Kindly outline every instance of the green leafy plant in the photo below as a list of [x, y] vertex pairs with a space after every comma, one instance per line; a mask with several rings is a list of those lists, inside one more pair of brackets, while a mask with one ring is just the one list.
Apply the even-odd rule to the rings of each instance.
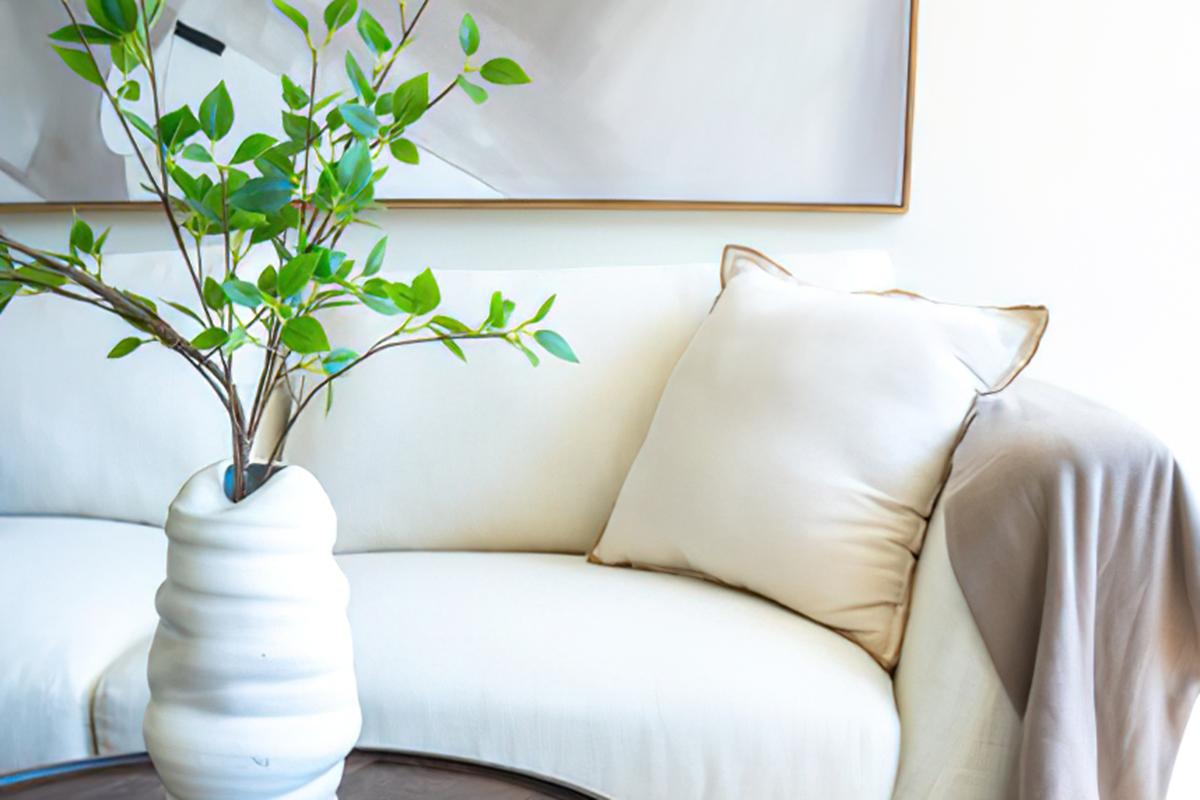
[[[463, 91], [475, 104], [488, 100], [487, 90], [468, 75], [499, 87], [530, 83], [529, 75], [512, 59], [498, 56], [474, 65], [482, 35], [470, 14], [463, 17], [457, 38], [465, 60], [460, 71], [432, 96], [428, 72], [389, 85], [389, 80], [430, 2], [423, 0], [410, 18], [405, 0], [398, 2], [398, 25], [393, 32], [353, 0], [331, 0], [319, 21], [311, 20], [283, 0], [271, 1], [295, 26], [309, 54], [311, 69], [303, 84], [281, 76], [282, 139], [256, 132], [235, 144], [227, 140], [237, 112], [224, 82], [217, 84], [196, 108], [162, 109], [150, 33], [164, 6], [163, 0], [87, 0], [85, 18], [61, 0], [70, 23], [50, 35], [52, 46], [69, 69], [98, 88], [114, 109], [143, 169], [146, 189], [158, 200], [194, 289], [194, 298], [160, 300], [185, 316], [193, 328], [184, 333], [159, 316], [157, 302], [107, 283], [102, 272], [107, 231], [98, 234], [82, 219], [75, 218], [61, 253], [28, 246], [0, 232], [0, 313], [16, 297], [46, 294], [88, 304], [124, 319], [133, 332], [113, 345], [108, 358], [126, 358], [148, 343], [166, 347], [185, 359], [216, 395], [228, 413], [232, 434], [232, 500], [240, 500], [251, 490], [250, 453], [272, 396], [287, 391], [292, 402], [282, 432], [272, 444], [266, 474], [278, 463], [288, 432], [322, 389], [330, 402], [332, 384], [369, 358], [393, 348], [434, 343], [465, 361], [462, 340], [492, 339], [518, 350], [536, 367], [539, 349], [572, 363], [577, 359], [563, 337], [541, 326], [555, 300], [551, 295], [530, 318], [518, 319], [513, 302], [496, 291], [481, 322], [469, 324], [439, 312], [442, 299], [437, 280], [428, 268], [406, 284], [381, 275], [388, 254], [385, 236], [361, 259], [337, 248], [349, 226], [370, 223], [364, 216], [375, 207], [375, 187], [389, 167], [383, 161], [418, 164], [419, 151], [406, 134], [454, 90]], [[333, 344], [321, 323], [319, 312], [341, 306], [360, 306], [367, 312], [394, 318], [396, 327], [361, 353]], [[345, 57], [346, 89], [317, 97], [317, 73], [332, 40], [344, 31], [358, 34], [372, 59], [363, 66], [350, 51]], [[263, 362], [252, 399], [245, 403], [233, 379], [234, 360], [246, 346], [263, 351]], [[272, 265], [250, 276], [243, 267], [252, 249], [270, 247]], [[153, 102], [153, 119], [143, 119], [128, 107], [148, 91]], [[105, 51], [122, 78], [106, 82], [98, 54]], [[220, 263], [203, 263], [201, 245], [219, 242]], [[156, 155], [147, 159], [142, 142]]]

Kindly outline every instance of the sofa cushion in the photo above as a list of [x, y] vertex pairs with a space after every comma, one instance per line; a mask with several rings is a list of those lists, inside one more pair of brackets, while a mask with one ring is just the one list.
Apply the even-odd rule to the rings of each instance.
[[47, 517], [0, 517], [0, 613], [4, 621], [0, 634], [0, 774], [36, 765], [88, 757], [94, 754], [90, 705], [96, 682], [122, 652], [153, 630], [156, 620], [153, 596], [165, 573], [165, 537], [160, 529], [118, 522]]
[[[710, 307], [719, 287], [719, 267], [710, 265], [497, 271], [449, 270], [438, 272], [444, 311], [471, 324], [485, 317], [491, 292], [500, 290], [517, 301], [516, 318], [530, 317], [548, 295], [557, 293], [557, 301], [545, 325], [567, 337], [582, 363], [574, 366], [549, 357], [535, 370], [515, 350], [495, 342], [467, 343], [465, 366], [440, 347], [409, 347], [369, 360], [337, 384], [331, 411], [326, 417], [315, 402], [288, 439], [287, 459], [310, 469], [321, 481], [339, 512], [339, 552], [393, 549], [451, 549], [585, 552], [603, 527], [629, 466], [643, 438], [670, 371]], [[789, 264], [807, 278], [840, 285], [889, 284], [890, 269], [886, 254], [868, 252], [790, 258]], [[395, 319], [348, 308], [332, 310], [323, 318], [331, 343], [360, 351], [397, 325]]]
[[[364, 716], [362, 746], [442, 754], [524, 770], [624, 800], [643, 798], [869, 799], [890, 797], [898, 762], [899, 726], [889, 676], [865, 652], [840, 636], [764, 600], [685, 577], [596, 568], [579, 556], [505, 553], [371, 553], [339, 557], [350, 582], [357, 671]], [[98, 742], [138, 750], [141, 711], [146, 701], [144, 644], [136, 657], [122, 659], [97, 700]]]
[[[219, 399], [181, 357], [157, 345], [147, 345], [116, 361], [105, 356], [119, 340], [138, 333], [119, 318], [84, 304], [43, 295], [15, 298], [0, 317], [0, 363], [4, 364], [5, 443], [0, 449], [0, 514], [45, 514], [86, 516], [162, 525], [170, 501], [184, 481], [199, 468], [229, 455], [229, 425]], [[177, 252], [108, 256], [104, 262], [105, 281], [156, 301], [161, 316], [190, 338], [200, 330], [197, 324], [159, 300], [163, 298], [195, 305], [193, 284]], [[240, 352], [238, 377], [247, 382], [260, 358], [252, 347]]]
[[757, 592], [849, 636], [890, 669], [895, 664], [904, 628], [912, 573], [928, 517], [949, 471], [950, 458], [977, 395], [1001, 390], [1031, 359], [1047, 322], [1044, 308], [992, 309], [933, 303], [904, 293], [847, 293], [801, 284], [753, 250], [730, 247], [726, 258], [747, 264], [731, 276], [715, 306], [676, 365], [592, 559], [600, 563], [687, 573]]

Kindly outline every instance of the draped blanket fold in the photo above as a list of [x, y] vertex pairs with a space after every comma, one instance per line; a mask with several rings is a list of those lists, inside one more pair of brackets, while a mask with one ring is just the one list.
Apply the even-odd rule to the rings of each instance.
[[1006, 692], [1023, 718], [1022, 748], [1011, 795], [1026, 800], [1150, 800], [1164, 797], [1181, 737], [1200, 684], [1200, 511], [1171, 453], [1157, 440], [1116, 413], [1060, 389], [1027, 380], [1000, 395], [979, 400], [975, 418], [958, 449], [943, 499], [951, 564]]

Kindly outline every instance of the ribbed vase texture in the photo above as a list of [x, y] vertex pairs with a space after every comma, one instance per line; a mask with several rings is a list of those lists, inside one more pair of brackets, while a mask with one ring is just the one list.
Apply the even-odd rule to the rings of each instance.
[[294, 466], [279, 471], [262, 487], [236, 505], [222, 491], [226, 463], [212, 465], [189, 479], [171, 506], [165, 530], [169, 539], [167, 576], [155, 599], [160, 619], [150, 653], [148, 675], [152, 696], [143, 721], [148, 751], [170, 797], [185, 800], [272, 798], [294, 800], [334, 798], [345, 758], [356, 741], [361, 725], [348, 616], [349, 585], [332, 556], [337, 520], [329, 499], [311, 473]]

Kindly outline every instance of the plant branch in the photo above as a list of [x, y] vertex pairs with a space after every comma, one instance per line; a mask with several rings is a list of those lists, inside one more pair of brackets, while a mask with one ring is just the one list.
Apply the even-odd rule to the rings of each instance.
[[327, 376], [317, 383], [303, 398], [289, 417], [274, 446], [268, 459], [268, 471], [272, 470], [282, 451], [283, 444], [297, 420], [315, 396], [331, 382], [345, 375], [362, 363], [377, 354], [393, 348], [448, 340], [469, 339], [504, 339], [509, 333], [505, 331], [492, 333], [478, 333], [446, 334], [375, 344], [365, 353], [350, 362], [343, 368], [337, 372]]
[[[306, 143], [302, 176], [302, 188], [298, 232], [304, 229], [308, 194], [308, 185], [310, 165], [310, 156], [315, 139], [310, 137], [306, 139]], [[306, 132], [311, 132], [315, 110], [315, 103], [318, 57], [317, 50], [310, 45], [311, 65], [309, 92], [309, 101], [306, 128]], [[319, 138], [319, 131], [316, 138]], [[306, 133], [307, 137], [311, 133]]]
[[402, 51], [428, 5], [430, 0], [424, 0], [411, 21], [406, 27], [401, 21], [403, 30], [401, 39], [394, 48], [388, 60], [373, 87], [376, 92], [381, 88], [389, 73], [398, 55]]

